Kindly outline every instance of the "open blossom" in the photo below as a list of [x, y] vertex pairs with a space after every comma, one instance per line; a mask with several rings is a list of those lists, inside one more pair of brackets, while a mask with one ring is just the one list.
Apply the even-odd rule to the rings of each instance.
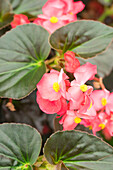
[[92, 79], [97, 72], [97, 70], [96, 66], [89, 63], [87, 63], [79, 67], [75, 70], [74, 75], [76, 79], [71, 82], [71, 86], [68, 90], [67, 95], [68, 100], [70, 100], [70, 109], [78, 109], [82, 112], [86, 112], [87, 110], [90, 106], [92, 101], [90, 97], [91, 94], [93, 90], [92, 86], [89, 86], [85, 84], [88, 80]]
[[100, 112], [98, 115], [99, 119], [100, 117], [101, 123], [99, 126], [102, 126], [100, 127], [104, 130], [103, 131], [104, 134], [107, 138], [108, 136], [106, 133], [110, 134], [109, 135], [109, 136], [113, 136], [113, 112], [110, 112], [109, 116], [106, 112]]
[[73, 2], [73, 0], [48, 0], [42, 8], [42, 10], [43, 14], [38, 15], [38, 18], [33, 22], [36, 24], [40, 25], [46, 29], [51, 33], [55, 31], [57, 29], [65, 25], [70, 22], [76, 21], [77, 19], [77, 18], [76, 14], [84, 9], [85, 5], [80, 1], [76, 2]]
[[56, 113], [62, 114], [64, 113], [67, 106], [67, 104], [64, 98], [65, 98], [66, 94], [65, 95], [66, 91], [65, 80], [68, 79], [68, 78], [63, 71], [62, 69], [60, 73], [57, 71], [53, 70], [52, 69], [50, 73], [45, 73], [40, 81], [37, 85], [38, 90], [37, 95], [37, 102], [42, 110], [47, 113], [51, 114]]
[[42, 98], [41, 93], [40, 95], [39, 91], [37, 91], [37, 99], [36, 97], [37, 102], [39, 105], [40, 109], [44, 112], [48, 114], [53, 114], [58, 112], [58, 115], [62, 115], [66, 112], [67, 106], [66, 100], [62, 97], [57, 100], [51, 101], [47, 99]]
[[81, 118], [80, 118], [77, 116], [75, 111], [68, 110], [67, 112], [62, 118], [59, 123], [63, 125], [63, 130], [73, 130], [78, 124], [79, 123], [81, 122]]
[[111, 94], [108, 90], [104, 89], [106, 90], [97, 90], [93, 91], [93, 94], [92, 92], [91, 96], [94, 101], [94, 106], [97, 111], [98, 111], [105, 108], [107, 114], [109, 115], [112, 110], [113, 113], [113, 91]]
[[30, 23], [30, 21], [29, 21], [27, 16], [22, 14], [15, 14], [14, 17], [14, 19], [11, 23], [12, 28], [15, 28], [16, 26]]
[[100, 127], [98, 126], [102, 123], [101, 122], [97, 115], [93, 118], [91, 119], [83, 119], [80, 124], [83, 125], [93, 131], [93, 134], [96, 135], [96, 132], [100, 131], [102, 129], [100, 125]]
[[72, 110], [67, 110], [66, 115], [65, 113], [59, 123], [63, 125], [63, 130], [73, 130], [80, 122], [81, 124], [82, 118], [90, 120], [88, 119], [94, 119], [96, 115], [96, 112], [94, 108], [92, 107], [90, 108], [89, 109], [86, 113], [82, 114], [79, 113], [79, 112]]
[[83, 126], [87, 127], [92, 130], [94, 135], [96, 135], [96, 132], [102, 130], [103, 130], [104, 135], [105, 135], [109, 140], [112, 135], [113, 137], [113, 113], [112, 111], [108, 117], [108, 113], [107, 115], [106, 112], [101, 112], [99, 113], [95, 116], [96, 117], [89, 119], [91, 118], [87, 119], [83, 119], [80, 124], [85, 125]]

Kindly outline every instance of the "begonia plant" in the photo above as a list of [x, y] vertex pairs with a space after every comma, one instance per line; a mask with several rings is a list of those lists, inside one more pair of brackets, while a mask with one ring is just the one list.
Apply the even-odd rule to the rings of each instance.
[[[30, 1], [24, 0], [0, 0], [1, 5], [0, 10], [0, 29], [2, 30], [10, 24], [11, 29], [0, 37], [0, 98], [9, 98], [9, 101], [22, 99], [27, 96], [36, 89], [36, 100], [41, 110], [46, 114], [54, 114], [57, 120], [58, 120], [56, 126], [63, 129], [57, 128], [58, 131], [51, 135], [47, 140], [43, 149], [43, 155], [39, 156], [42, 144], [41, 143], [42, 139], [38, 131], [32, 127], [24, 124], [6, 123], [0, 125], [0, 170], [33, 170], [89, 170], [101, 170], [99, 169], [109, 170], [113, 170], [113, 148], [96, 135], [100, 130], [105, 136], [106, 139], [111, 139], [113, 135], [113, 92], [111, 92], [107, 89], [102, 81], [104, 77], [110, 73], [113, 67], [113, 45], [112, 41], [113, 37], [113, 28], [97, 21], [89, 20], [77, 20], [77, 14], [82, 11], [85, 7], [82, 1], [75, 2], [72, 0], [37, 0]], [[83, 126], [92, 131], [93, 135], [76, 129], [77, 125]], [[50, 58], [48, 58], [52, 48], [55, 52], [55, 55]], [[95, 86], [95, 82], [98, 83], [99, 87]], [[4, 11], [4, 6], [6, 7]]]

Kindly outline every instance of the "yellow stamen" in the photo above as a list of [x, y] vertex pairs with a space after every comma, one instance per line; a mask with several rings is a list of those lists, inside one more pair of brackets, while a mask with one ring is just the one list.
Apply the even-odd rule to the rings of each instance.
[[81, 122], [81, 119], [78, 117], [77, 116], [74, 120], [76, 124], [77, 122], [77, 124]]
[[99, 126], [102, 130], [103, 129], [105, 128], [105, 124], [99, 124]]
[[91, 109], [92, 105], [92, 101], [90, 104], [90, 108], [89, 106], [88, 110]]
[[80, 88], [82, 92], [86, 92], [88, 88], [87, 89], [87, 85], [83, 84], [85, 85], [81, 85]]
[[89, 130], [92, 130], [92, 126], [89, 126]]
[[54, 91], [57, 92], [61, 89], [60, 88], [58, 82], [54, 82], [53, 87]]
[[73, 15], [73, 13], [71, 12], [68, 14]]
[[53, 17], [50, 18], [50, 22], [53, 23], [57, 23], [58, 22], [58, 18], [53, 16]]
[[104, 107], [107, 103], [107, 100], [104, 98], [102, 98], [101, 102]]

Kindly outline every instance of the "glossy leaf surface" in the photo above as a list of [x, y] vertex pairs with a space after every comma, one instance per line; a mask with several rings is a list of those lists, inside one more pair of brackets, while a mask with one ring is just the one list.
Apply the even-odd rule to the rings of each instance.
[[49, 35], [47, 31], [40, 26], [38, 26], [34, 24], [27, 24], [25, 25], [19, 26], [9, 32], [3, 36], [1, 37], [0, 42], [0, 95], [1, 97], [14, 98], [18, 99], [24, 97], [34, 90], [36, 87], [36, 85], [39, 81], [45, 72], [45, 66], [44, 61], [48, 56], [50, 51], [50, 47], [48, 43], [48, 37]]
[[88, 58], [93, 57], [102, 52], [105, 50], [111, 41], [113, 37], [113, 28], [99, 22], [95, 21], [81, 20], [82, 21], [77, 21], [69, 24], [55, 31], [50, 37], [50, 43], [53, 48], [63, 53], [64, 53], [68, 50], [75, 52], [83, 58]]
[[29, 169], [31, 169], [30, 166], [31, 166], [35, 163], [40, 152], [41, 146], [41, 137], [39, 133], [33, 128], [27, 125], [21, 124], [1, 124], [0, 127], [0, 169], [17, 168], [17, 167], [21, 169], [26, 165], [28, 165]]
[[110, 75], [108, 74], [112, 71], [113, 67], [113, 61], [112, 63], [113, 59], [113, 41], [106, 50], [102, 53], [97, 55], [96, 57], [88, 59], [78, 58], [81, 63], [82, 64], [86, 64], [84, 63], [89, 62], [93, 64], [97, 65], [97, 72], [100, 77], [105, 77], [106, 75]]
[[[76, 131], [72, 130], [74, 131], [65, 131], [57, 132], [50, 137], [47, 141], [44, 148], [44, 152], [45, 156], [49, 163], [53, 164], [57, 164], [61, 161], [63, 161], [68, 169], [70, 170], [74, 169], [81, 170], [81, 169], [88, 170], [92, 170], [104, 168], [104, 170], [112, 170], [113, 168], [113, 162], [111, 162], [111, 157], [113, 157], [113, 148], [98, 138], [94, 136], [84, 132]], [[108, 157], [109, 158], [102, 161], [105, 157]]]

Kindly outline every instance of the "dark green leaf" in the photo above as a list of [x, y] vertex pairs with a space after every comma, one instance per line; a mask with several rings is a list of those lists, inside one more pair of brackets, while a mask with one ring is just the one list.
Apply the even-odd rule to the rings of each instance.
[[53, 48], [64, 53], [68, 50], [70, 50], [78, 54], [79, 55], [83, 58], [88, 58], [93, 57], [98, 54], [104, 51], [107, 47], [111, 41], [113, 37], [113, 28], [99, 22], [95, 21], [81, 20], [82, 21], [77, 21], [69, 24], [55, 31], [50, 37], [50, 43]]
[[29, 13], [34, 15], [38, 15], [38, 14], [42, 13], [42, 8], [44, 4], [45, 4], [47, 0], [9, 0], [12, 5], [13, 9], [14, 9], [14, 13], [17, 14], [25, 13]]
[[[57, 164], [61, 161], [63, 161], [63, 162], [69, 170], [73, 169], [78, 170], [83, 170], [81, 169], [88, 170], [100, 170], [101, 168], [105, 170], [109, 170], [113, 169], [113, 162], [111, 161], [111, 157], [113, 157], [113, 148], [98, 138], [94, 136], [84, 132], [76, 131], [72, 130], [74, 131], [65, 131], [57, 132], [50, 137], [47, 141], [44, 148], [44, 152], [45, 156], [49, 163], [53, 164]], [[109, 157], [105, 160], [104, 159], [105, 157]], [[103, 162], [102, 160], [103, 158]]]
[[113, 61], [112, 63], [113, 59], [113, 43], [102, 53], [97, 55], [96, 57], [88, 59], [78, 58], [80, 60], [81, 64], [86, 64], [84, 63], [89, 62], [93, 64], [97, 65], [97, 74], [101, 77], [105, 77], [106, 75], [110, 75], [108, 74], [112, 71], [113, 67]]
[[30, 168], [31, 170], [30, 165], [32, 166], [35, 163], [40, 152], [41, 146], [41, 137], [39, 133], [33, 128], [27, 125], [19, 124], [1, 124], [0, 127], [0, 169], [6, 169], [13, 167], [20, 167], [20, 168], [25, 166], [25, 165], [29, 165], [29, 170]]
[[0, 0], [0, 29], [10, 24], [13, 19], [13, 14], [11, 13], [12, 11], [11, 6], [8, 0]]
[[45, 66], [44, 61], [47, 57], [48, 56], [50, 51], [50, 47], [48, 43], [48, 39], [49, 33], [44, 29], [40, 26], [38, 26], [34, 24], [27, 24], [25, 25], [19, 26], [9, 32], [3, 36], [1, 37], [0, 42], [0, 96], [2, 97], [13, 98], [18, 99], [26, 96], [27, 95], [36, 88], [36, 85], [39, 81], [45, 72]]

